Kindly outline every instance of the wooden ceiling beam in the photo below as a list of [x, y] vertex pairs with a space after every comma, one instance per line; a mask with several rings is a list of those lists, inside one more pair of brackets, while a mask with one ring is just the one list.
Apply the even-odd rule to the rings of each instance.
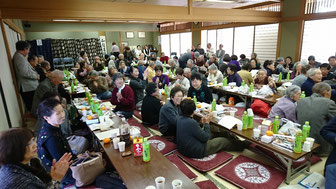
[[272, 4], [280, 3], [281, 2], [270, 1], [267, 1], [263, 2], [250, 5], [243, 6], [234, 8], [235, 9], [246, 9], [258, 7]]
[[[135, 20], [144, 21], [148, 20], [155, 21], [161, 21], [206, 22], [219, 22], [223, 21], [232, 22], [262, 22], [269, 23], [279, 21], [281, 16], [279, 12], [272, 12], [248, 10], [228, 9], [188, 7], [170, 6], [150, 5], [138, 3], [125, 3], [99, 2], [73, 0], [66, 1], [62, 0], [56, 1], [34, 0], [27, 0], [23, 3], [17, 3], [18, 0], [6, 1], [3, 4], [0, 0], [1, 17], [5, 18], [20, 19], [24, 20], [35, 19], [72, 19], [105, 20]], [[191, 10], [192, 14], [188, 14]]]

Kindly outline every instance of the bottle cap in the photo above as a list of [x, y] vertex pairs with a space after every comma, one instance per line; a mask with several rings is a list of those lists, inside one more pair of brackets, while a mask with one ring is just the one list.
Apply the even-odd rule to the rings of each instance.
[[147, 138], [145, 138], [144, 141], [147, 142]]
[[302, 134], [302, 131], [300, 130], [296, 133], [298, 134]]
[[309, 125], [309, 121], [305, 121], [305, 125]]
[[277, 116], [275, 116], [276, 119], [280, 119], [279, 118], [278, 114]]

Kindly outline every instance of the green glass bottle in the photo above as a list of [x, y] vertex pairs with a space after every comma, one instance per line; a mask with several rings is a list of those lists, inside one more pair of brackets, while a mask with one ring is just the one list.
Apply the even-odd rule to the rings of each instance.
[[302, 128], [303, 140], [304, 141], [306, 141], [306, 138], [309, 137], [310, 133], [310, 128], [309, 121], [306, 121]]
[[278, 134], [279, 129], [280, 125], [280, 121], [279, 116], [275, 116], [275, 119], [273, 121], [273, 126], [272, 130], [274, 134]]
[[150, 145], [147, 139], [147, 138], [144, 139], [143, 148], [143, 161], [145, 162], [149, 162], [150, 160]]
[[216, 111], [216, 99], [213, 99], [212, 103], [211, 104], [211, 111]]
[[247, 111], [244, 111], [244, 113], [242, 117], [243, 127], [242, 129], [245, 130], [247, 130], [248, 126], [248, 120]]
[[301, 153], [302, 151], [302, 131], [299, 130], [296, 135], [295, 137], [294, 150], [293, 148], [294, 153]]

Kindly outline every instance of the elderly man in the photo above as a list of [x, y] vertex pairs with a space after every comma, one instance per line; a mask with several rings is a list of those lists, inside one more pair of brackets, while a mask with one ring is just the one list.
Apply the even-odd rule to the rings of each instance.
[[188, 53], [183, 54], [185, 55], [180, 56], [179, 61], [178, 59], [179, 63], [179, 67], [183, 68], [184, 69], [186, 67], [188, 59], [189, 60], [190, 59], [194, 60], [198, 58], [199, 58], [200, 54], [199, 52], [190, 52]]
[[40, 79], [40, 75], [38, 74], [27, 60], [26, 56], [27, 56], [30, 50], [30, 45], [28, 42], [24, 41], [18, 41], [16, 44], [16, 51], [13, 57], [13, 62], [18, 88], [20, 92], [21, 96], [28, 111], [31, 111], [32, 102], [34, 95], [34, 93], [39, 83], [38, 80]]
[[309, 121], [311, 127], [310, 132], [310, 137], [316, 138], [315, 140], [320, 146], [317, 152], [320, 156], [325, 156], [329, 154], [332, 148], [332, 146], [325, 141], [320, 134], [321, 128], [327, 124], [329, 120], [336, 116], [336, 106], [334, 101], [330, 100], [331, 94], [331, 88], [329, 84], [323, 83], [316, 83], [312, 89], [313, 94], [309, 97], [304, 98], [299, 100], [296, 108], [298, 123], [302, 125], [307, 121]]
[[103, 70], [104, 68], [104, 67], [99, 56], [95, 56], [93, 66], [94, 70], [99, 71]]
[[330, 72], [333, 73], [336, 71], [336, 56], [330, 56], [328, 59], [329, 64], [331, 67]]
[[38, 107], [43, 97], [46, 92], [57, 92], [58, 90], [58, 86], [61, 82], [64, 77], [64, 73], [62, 71], [58, 70], [54, 70], [54, 71], [50, 73], [49, 78], [47, 78], [42, 82], [39, 84], [35, 92], [32, 105], [32, 114], [35, 115]]
[[189, 68], [190, 69], [192, 73], [194, 73], [198, 71], [198, 69], [195, 65], [193, 60], [191, 59], [190, 58], [187, 62], [187, 68]]
[[295, 85], [291, 85], [293, 86], [288, 87], [286, 91], [286, 95], [278, 100], [278, 101], [272, 108], [269, 114], [268, 118], [272, 120], [274, 120], [275, 116], [279, 116], [280, 120], [282, 118], [285, 118], [291, 121], [296, 122], [297, 122], [296, 113], [295, 111], [296, 107], [296, 102], [300, 99], [301, 91], [300, 87]]
[[191, 78], [192, 73], [190, 68], [185, 68], [183, 69], [184, 73], [184, 75], [189, 81]]
[[315, 56], [312, 55], [308, 57], [309, 64], [311, 67], [312, 68], [319, 68], [321, 64], [320, 62], [315, 61]]
[[316, 83], [320, 83], [322, 80], [322, 74], [320, 69], [318, 68], [312, 68], [307, 71], [307, 77], [308, 77], [306, 81], [302, 84], [301, 89], [303, 91], [305, 91], [306, 97], [312, 95], [312, 89], [315, 84]]
[[88, 80], [87, 85], [88, 83], [88, 87], [93, 93], [97, 94], [97, 98], [102, 100], [111, 98], [112, 93], [109, 90], [108, 84], [106, 78], [102, 76], [99, 76], [99, 74], [97, 71], [93, 70], [90, 75], [91, 79]]

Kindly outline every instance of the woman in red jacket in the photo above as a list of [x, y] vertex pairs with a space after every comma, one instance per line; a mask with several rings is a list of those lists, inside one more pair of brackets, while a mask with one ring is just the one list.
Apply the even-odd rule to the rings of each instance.
[[132, 117], [135, 106], [134, 92], [133, 91], [128, 85], [125, 85], [124, 79], [122, 74], [120, 73], [116, 73], [113, 77], [114, 89], [112, 90], [112, 94], [111, 103], [117, 107], [114, 110], [114, 112], [118, 112], [123, 115], [126, 119]]

